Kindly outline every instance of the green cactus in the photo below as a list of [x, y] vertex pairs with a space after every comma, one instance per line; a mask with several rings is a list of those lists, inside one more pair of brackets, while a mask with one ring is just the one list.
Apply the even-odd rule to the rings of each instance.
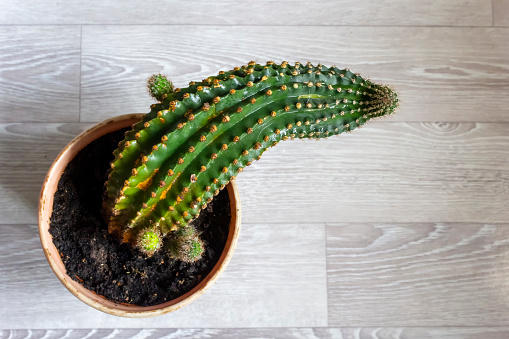
[[[350, 131], [365, 124], [368, 120], [393, 113], [398, 104], [397, 94], [387, 87], [375, 84], [348, 70], [322, 66], [268, 62], [265, 66], [251, 62], [245, 66], [207, 78], [200, 82], [191, 82], [187, 88], [175, 89], [165, 77], [157, 75], [149, 79], [149, 89], [160, 103], [152, 105], [149, 113], [127, 133], [114, 154], [104, 199], [104, 211], [110, 232], [150, 255], [159, 248], [163, 238], [175, 231], [183, 229], [244, 167], [259, 159], [265, 150], [283, 140], [298, 138], [322, 138]], [[149, 247], [145, 239], [148, 229], [152, 234]]]
[[138, 236], [138, 244], [141, 250], [147, 254], [151, 255], [161, 247], [161, 240], [160, 242], [161, 237], [160, 233], [158, 229], [145, 229], [141, 230]]
[[148, 87], [149, 92], [153, 98], [159, 101], [162, 101], [165, 94], [173, 92], [173, 86], [172, 82], [167, 79], [165, 75], [159, 74], [153, 74], [148, 80], [147, 89]]
[[174, 258], [186, 262], [195, 262], [201, 258], [205, 250], [205, 245], [192, 225], [187, 227], [182, 227], [169, 236], [165, 246], [168, 253]]

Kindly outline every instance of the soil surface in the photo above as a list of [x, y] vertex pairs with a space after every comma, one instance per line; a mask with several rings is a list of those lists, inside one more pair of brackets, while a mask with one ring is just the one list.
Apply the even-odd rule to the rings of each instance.
[[87, 146], [69, 163], [60, 180], [55, 196], [50, 228], [54, 243], [59, 251], [69, 276], [87, 288], [115, 302], [148, 306], [160, 304], [183, 295], [197, 285], [212, 269], [220, 257], [229, 232], [230, 210], [229, 198], [226, 189], [222, 190], [193, 223], [206, 245], [206, 251], [202, 259], [193, 264], [186, 263], [172, 259], [161, 250], [148, 259], [137, 250], [133, 250], [126, 244], [122, 244], [107, 232], [107, 226], [100, 214], [104, 186], [110, 162], [113, 158], [112, 152], [123, 138], [125, 129], [105, 136]]

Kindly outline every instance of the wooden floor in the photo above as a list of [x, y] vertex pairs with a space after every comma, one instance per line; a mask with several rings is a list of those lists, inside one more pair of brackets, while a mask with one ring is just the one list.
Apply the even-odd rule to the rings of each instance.
[[[0, 338], [374, 338], [383, 339], [471, 338], [509, 339], [509, 0], [404, 0], [232, 1], [103, 1], [0, 0]], [[281, 143], [237, 178], [243, 209], [241, 236], [234, 257], [219, 281], [194, 303], [174, 313], [151, 319], [120, 319], [92, 309], [67, 292], [49, 268], [40, 246], [37, 230], [37, 200], [42, 181], [55, 156], [73, 137], [94, 123], [122, 113], [147, 112], [152, 101], [146, 93], [145, 80], [151, 73], [164, 72], [179, 86], [250, 61], [309, 61], [349, 68], [375, 81], [389, 84], [400, 94], [401, 106], [396, 116], [372, 123], [360, 130], [324, 141], [296, 141]]]

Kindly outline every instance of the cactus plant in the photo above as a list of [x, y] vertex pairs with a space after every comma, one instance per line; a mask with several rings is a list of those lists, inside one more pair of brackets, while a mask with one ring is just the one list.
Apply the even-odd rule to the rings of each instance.
[[[193, 261], [199, 258], [203, 245], [189, 224], [225, 185], [254, 160], [258, 160], [264, 151], [283, 140], [298, 138], [319, 139], [350, 131], [361, 126], [371, 119], [392, 114], [398, 104], [397, 94], [386, 86], [375, 84], [348, 70], [322, 66], [268, 62], [264, 65], [251, 63], [197, 82], [191, 82], [187, 88], [175, 88], [162, 74], [149, 78], [149, 90], [158, 103], [151, 106], [151, 111], [125, 135], [114, 155], [106, 187], [103, 208], [110, 232], [149, 255], [162, 248], [175, 248], [184, 244], [196, 253], [186, 256], [174, 255], [182, 260]], [[169, 239], [170, 245], [162, 246], [163, 238]], [[187, 241], [174, 240], [180, 233]]]

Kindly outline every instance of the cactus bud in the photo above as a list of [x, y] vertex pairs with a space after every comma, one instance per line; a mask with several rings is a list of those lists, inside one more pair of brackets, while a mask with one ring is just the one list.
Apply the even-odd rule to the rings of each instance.
[[164, 95], [168, 95], [174, 91], [173, 83], [165, 77], [167, 76], [160, 74], [153, 74], [148, 80], [147, 86], [150, 93], [152, 97], [158, 101], [162, 101], [164, 99]]

